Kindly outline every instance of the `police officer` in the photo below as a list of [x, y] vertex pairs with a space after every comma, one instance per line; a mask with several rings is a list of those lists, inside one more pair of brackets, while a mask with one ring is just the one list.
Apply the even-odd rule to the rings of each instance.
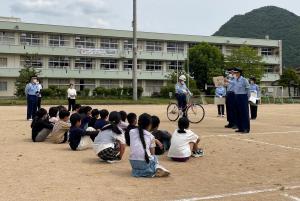
[[25, 94], [27, 98], [27, 120], [32, 120], [35, 116], [37, 110], [38, 92], [39, 91], [37, 83], [37, 78], [38, 77], [35, 76], [31, 77], [31, 81], [26, 85], [25, 90]]
[[234, 73], [234, 69], [232, 68], [233, 69], [228, 69], [228, 75], [226, 80], [225, 78], [225, 83], [227, 86], [226, 95], [226, 99], [225, 103], [226, 105], [226, 109], [228, 125], [225, 126], [225, 128], [230, 128], [235, 129], [237, 128], [236, 123], [236, 117], [235, 98], [234, 87], [235, 83], [235, 79], [233, 75]]
[[259, 87], [256, 83], [256, 79], [257, 78], [254, 77], [250, 78], [250, 92], [251, 94], [255, 94], [257, 101], [256, 99], [256, 103], [254, 103], [250, 102], [250, 107], [251, 119], [254, 120], [257, 118], [257, 114], [258, 104], [259, 94], [260, 92]]
[[235, 68], [234, 71], [235, 83], [234, 88], [236, 107], [236, 119], [238, 130], [236, 130], [236, 132], [243, 133], [245, 134], [250, 132], [250, 127], [249, 110], [249, 106], [248, 99], [249, 101], [250, 90], [249, 92], [250, 86], [248, 80], [243, 77], [242, 74], [242, 70], [238, 68]]

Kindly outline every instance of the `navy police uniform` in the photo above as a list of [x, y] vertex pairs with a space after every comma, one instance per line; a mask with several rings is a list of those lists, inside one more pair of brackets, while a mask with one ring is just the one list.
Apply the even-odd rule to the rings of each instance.
[[[250, 127], [249, 108], [249, 103], [248, 103], [250, 92], [250, 85], [247, 79], [246, 80], [243, 76], [239, 76], [241, 77], [236, 78], [234, 88], [236, 107], [236, 121], [238, 129], [236, 132], [247, 133], [251, 132], [250, 131]], [[240, 73], [243, 72], [239, 69], [235, 69], [235, 71]]]
[[235, 99], [235, 95], [234, 90], [235, 80], [232, 76], [232, 78], [229, 78], [227, 87], [226, 98], [226, 107], [227, 117], [228, 125], [224, 126], [227, 128], [236, 128], [236, 116]]

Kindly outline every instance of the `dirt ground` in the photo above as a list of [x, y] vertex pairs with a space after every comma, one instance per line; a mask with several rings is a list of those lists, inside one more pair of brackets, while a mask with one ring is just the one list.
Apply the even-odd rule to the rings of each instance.
[[[0, 177], [0, 200], [119, 200], [151, 200], [155, 201], [168, 200], [197, 201], [195, 200], [261, 201], [300, 200], [300, 105], [265, 105], [259, 106], [258, 120], [251, 122], [251, 135], [237, 135], [230, 129], [224, 129], [225, 119], [217, 118], [215, 106], [209, 105], [204, 107], [207, 113], [204, 121], [196, 125], [192, 125], [191, 129], [202, 137], [201, 145], [206, 153], [203, 158], [193, 159], [186, 163], [176, 163], [168, 160], [166, 155], [160, 157], [160, 163], [172, 172], [170, 178], [138, 179], [130, 176], [131, 169], [128, 159], [128, 149], [122, 162], [115, 164], [106, 164], [98, 160], [92, 149], [79, 152], [70, 151], [68, 144], [59, 145], [46, 143], [31, 143], [30, 122], [25, 121], [25, 106], [0, 107], [0, 162], [1, 166]], [[166, 117], [166, 106], [152, 106], [136, 105], [132, 106], [100, 106], [96, 108], [106, 108], [110, 110], [124, 110], [139, 114], [143, 112], [158, 115], [161, 119], [161, 128], [173, 132], [176, 127], [176, 123], [169, 122]]]

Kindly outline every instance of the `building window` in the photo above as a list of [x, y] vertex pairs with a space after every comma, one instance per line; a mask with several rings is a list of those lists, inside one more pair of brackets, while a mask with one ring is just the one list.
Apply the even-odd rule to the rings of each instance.
[[15, 44], [15, 37], [14, 33], [8, 32], [0, 32], [0, 43], [3, 44]]
[[117, 39], [107, 38], [102, 38], [100, 42], [100, 45], [101, 49], [118, 49], [118, 41]]
[[[133, 81], [131, 80], [123, 80], [123, 87], [132, 87], [133, 85]], [[142, 80], [138, 80], [138, 87], [142, 87]]]
[[[133, 66], [133, 61], [131, 60], [126, 60], [123, 62], [123, 66], [124, 70], [132, 70]], [[137, 69], [140, 70], [142, 69], [142, 65], [141, 61], [138, 61], [137, 65]]]
[[118, 69], [118, 61], [114, 59], [105, 59], [101, 60], [100, 68], [103, 70], [114, 70]]
[[55, 57], [50, 57], [49, 60], [49, 68], [61, 68], [70, 67], [70, 59], [67, 57], [63, 57], [53, 56]]
[[75, 86], [76, 90], [80, 91], [84, 89], [88, 89], [92, 90], [95, 89], [96, 85], [95, 84], [95, 80], [91, 79], [76, 79], [75, 82]]
[[61, 47], [70, 46], [70, 37], [62, 35], [49, 35], [49, 46], [56, 47]]
[[41, 68], [43, 67], [43, 64], [42, 57], [38, 56], [21, 56], [20, 59], [20, 64], [22, 67], [26, 67]]
[[119, 80], [100, 80], [100, 87], [109, 88], [109, 89], [114, 88], [118, 88], [120, 87]]
[[0, 81], [0, 91], [7, 91], [7, 82], [5, 81]]
[[125, 40], [124, 43], [124, 50], [128, 51], [132, 51], [133, 49], [133, 41], [131, 40]]
[[193, 48], [195, 46], [199, 44], [200, 43], [189, 43], [188, 46], [189, 48]]
[[48, 81], [48, 85], [51, 86], [55, 86], [61, 89], [67, 89], [70, 83], [71, 82], [67, 79], [49, 79]]
[[168, 42], [167, 45], [167, 52], [170, 53], [183, 53], [184, 51], [184, 43]]
[[75, 39], [75, 47], [80, 48], [95, 48], [96, 46], [96, 39], [91, 37], [80, 36], [76, 36]]
[[42, 45], [43, 42], [41, 38], [41, 35], [37, 34], [29, 33], [21, 33], [20, 38], [20, 43], [23, 45], [37, 46]]
[[[181, 71], [184, 69], [184, 62], [182, 61], [177, 61], [179, 62], [175, 61], [170, 61], [167, 63], [167, 67], [169, 71], [177, 71], [177, 68], [180, 72]], [[177, 67], [178, 65], [178, 69]]]
[[261, 55], [265, 56], [269, 56], [273, 55], [273, 51], [272, 48], [262, 48], [261, 51]]
[[160, 90], [163, 85], [163, 81], [155, 80], [147, 80], [146, 83], [145, 92], [149, 93], [150, 94], [151, 94], [155, 92], [160, 92]]
[[83, 69], [90, 70], [95, 68], [95, 59], [91, 58], [83, 57], [81, 58], [76, 58], [75, 61], [75, 69]]
[[7, 67], [7, 58], [1, 57], [0, 58], [0, 67]]
[[149, 52], [156, 51], [162, 51], [162, 42], [154, 41], [147, 41], [146, 44], [146, 51], [151, 51]]
[[162, 69], [162, 62], [160, 61], [147, 61], [146, 64], [146, 71], [161, 71]]

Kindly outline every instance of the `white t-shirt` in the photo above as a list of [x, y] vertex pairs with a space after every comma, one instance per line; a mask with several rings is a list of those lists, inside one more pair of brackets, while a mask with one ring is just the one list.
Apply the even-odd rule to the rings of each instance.
[[112, 147], [110, 148], [114, 148], [114, 144], [117, 140], [121, 142], [121, 144], [125, 144], [125, 137], [124, 133], [120, 134], [117, 134], [112, 131], [112, 130], [106, 130], [99, 132], [99, 133], [95, 139], [94, 142], [93, 146], [94, 150], [96, 153], [97, 154], [103, 150]]
[[196, 143], [199, 137], [194, 133], [190, 130], [186, 130], [185, 129], [186, 133], [178, 133], [178, 129], [177, 131], [176, 129], [172, 136], [171, 141], [171, 145], [168, 153], [168, 157], [181, 158], [191, 157], [191, 151], [189, 143]]
[[69, 88], [67, 91], [68, 97], [70, 99], [76, 99], [76, 94], [77, 96], [76, 89], [72, 88], [74, 89]]
[[[145, 151], [142, 144], [139, 134], [139, 130], [137, 128], [135, 129], [130, 130], [129, 134], [130, 136], [130, 160], [137, 160], [144, 161], [145, 159]], [[155, 143], [155, 139], [153, 135], [149, 132], [147, 130], [143, 130], [146, 147], [146, 151], [149, 157], [151, 157], [151, 155], [150, 148], [154, 148], [156, 146]]]

